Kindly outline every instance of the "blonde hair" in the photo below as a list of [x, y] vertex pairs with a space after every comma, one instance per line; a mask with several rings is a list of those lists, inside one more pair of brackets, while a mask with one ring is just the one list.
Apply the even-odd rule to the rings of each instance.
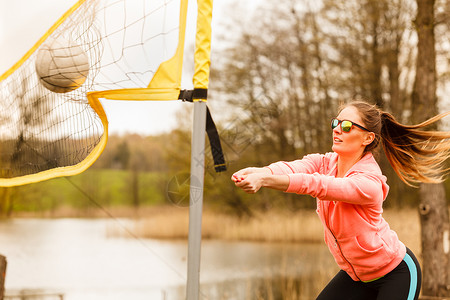
[[434, 123], [448, 115], [450, 115], [450, 111], [435, 116], [417, 125], [404, 125], [400, 123], [390, 114], [381, 110], [375, 106], [363, 101], [356, 101], [345, 105], [355, 107], [358, 111], [365, 127], [376, 134], [373, 142], [365, 148], [365, 152], [371, 152], [377, 149], [380, 144], [382, 144], [384, 151], [389, 162], [400, 179], [410, 186], [415, 186], [418, 182], [429, 183], [439, 183], [445, 180], [445, 176], [449, 169], [444, 166], [447, 160], [450, 156], [450, 132], [438, 131], [423, 131], [421, 129]]

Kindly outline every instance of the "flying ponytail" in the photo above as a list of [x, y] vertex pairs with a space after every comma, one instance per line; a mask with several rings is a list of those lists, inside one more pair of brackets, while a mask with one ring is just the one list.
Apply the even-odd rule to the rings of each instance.
[[349, 106], [353, 106], [359, 111], [362, 120], [366, 128], [375, 133], [376, 137], [372, 143], [366, 147], [366, 152], [372, 152], [381, 143], [387, 158], [393, 168], [402, 181], [411, 186], [416, 186], [418, 182], [429, 183], [438, 183], [445, 180], [445, 176], [450, 169], [445, 166], [447, 160], [450, 156], [450, 132], [440, 131], [423, 131], [421, 129], [434, 123], [448, 115], [450, 115], [450, 111], [433, 117], [417, 125], [405, 125], [401, 124], [390, 114], [379, 109], [375, 106], [361, 101], [348, 103]]

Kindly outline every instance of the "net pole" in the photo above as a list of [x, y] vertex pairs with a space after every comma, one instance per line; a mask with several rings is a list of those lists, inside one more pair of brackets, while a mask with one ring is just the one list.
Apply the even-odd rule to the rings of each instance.
[[191, 150], [191, 167], [190, 190], [189, 223], [188, 252], [187, 296], [187, 300], [199, 300], [199, 291], [201, 248], [201, 234], [202, 218], [203, 196], [204, 174], [204, 160], [206, 116], [206, 103], [202, 101], [194, 102], [194, 119]]
[[[200, 272], [201, 250], [201, 236], [204, 176], [205, 146], [206, 114], [207, 108], [206, 99], [194, 99], [194, 113], [191, 152], [191, 168], [189, 222], [188, 255], [186, 300], [198, 300], [200, 292]], [[193, 79], [194, 89], [207, 89], [209, 83], [210, 63], [211, 41], [211, 30], [212, 10], [213, 0], [197, 0], [197, 23], [194, 59], [195, 67]]]

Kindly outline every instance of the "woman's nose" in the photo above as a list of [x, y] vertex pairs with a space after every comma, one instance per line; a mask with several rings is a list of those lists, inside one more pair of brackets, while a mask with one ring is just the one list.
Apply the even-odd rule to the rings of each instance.
[[338, 133], [342, 133], [342, 131], [341, 124], [340, 124], [334, 128], [333, 131], [334, 132]]

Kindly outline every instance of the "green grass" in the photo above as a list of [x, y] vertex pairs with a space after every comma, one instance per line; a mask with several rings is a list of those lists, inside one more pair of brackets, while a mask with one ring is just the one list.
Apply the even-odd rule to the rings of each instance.
[[[114, 170], [91, 169], [79, 175], [65, 178], [59, 178], [19, 187], [13, 188], [10, 194], [14, 212], [20, 211], [31, 212], [55, 210], [61, 207], [70, 207], [76, 209], [85, 210], [91, 208], [97, 203], [104, 207], [125, 206], [134, 206], [133, 178], [136, 178], [131, 171]], [[153, 172], [140, 172], [137, 176], [137, 180], [138, 199], [139, 205], [150, 205], [161, 204], [165, 202], [165, 175]]]

